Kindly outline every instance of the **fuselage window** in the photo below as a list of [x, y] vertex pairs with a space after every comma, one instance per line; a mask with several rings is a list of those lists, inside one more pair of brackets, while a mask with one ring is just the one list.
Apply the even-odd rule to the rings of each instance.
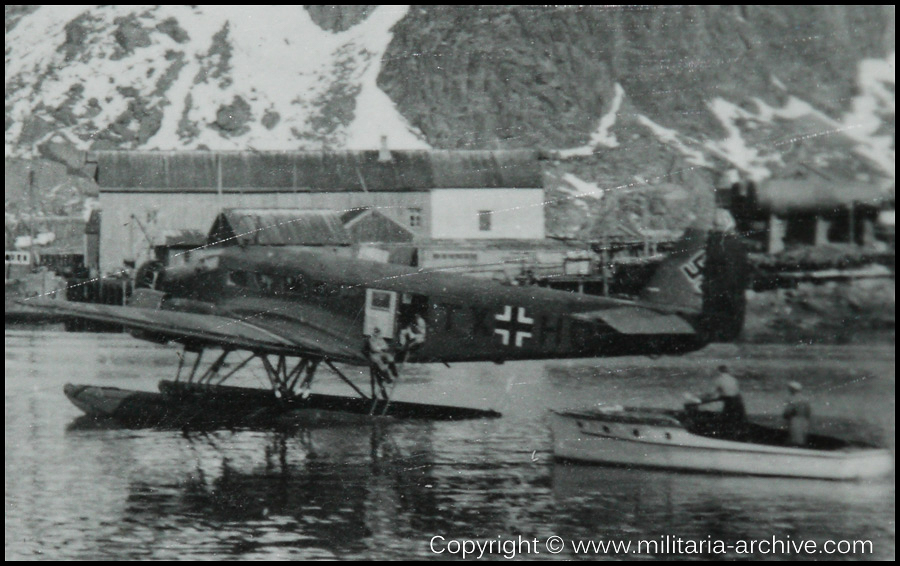
[[307, 291], [302, 275], [298, 275], [294, 277], [288, 277], [286, 281], [287, 290], [291, 293], [301, 294]]
[[[454, 326], [454, 324], [460, 324], [459, 313], [462, 309], [460, 306], [444, 303], [434, 305], [434, 309], [436, 314], [436, 319], [439, 320], [443, 319], [443, 328], [446, 330], [451, 330]], [[457, 321], [454, 321], [454, 317], [456, 317]]]
[[274, 289], [274, 281], [273, 277], [267, 274], [263, 273], [257, 273], [256, 277], [258, 288], [262, 291], [266, 293], [271, 293]]
[[273, 289], [276, 294], [282, 295], [287, 293], [288, 287], [288, 279], [290, 278], [280, 275], [273, 275]]
[[312, 283], [313, 293], [320, 296], [325, 296], [330, 294], [328, 286], [325, 282], [321, 281], [313, 281]]
[[229, 271], [226, 284], [230, 286], [235, 286], [248, 288], [252, 286], [251, 280], [252, 280], [250, 272], [240, 271]]

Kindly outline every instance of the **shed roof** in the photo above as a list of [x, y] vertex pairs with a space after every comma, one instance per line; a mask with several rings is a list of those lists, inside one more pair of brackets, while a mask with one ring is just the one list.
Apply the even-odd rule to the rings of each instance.
[[377, 210], [367, 207], [361, 207], [344, 212], [340, 217], [344, 227], [353, 241], [358, 243], [383, 242], [411, 242], [415, 237], [413, 231], [408, 227], [381, 213]]
[[341, 221], [345, 226], [355, 221], [363, 215], [368, 214], [372, 210], [371, 207], [357, 207], [345, 211], [340, 214]]
[[888, 202], [892, 197], [878, 185], [853, 181], [836, 181], [814, 178], [803, 179], [775, 179], [767, 181], [756, 187], [756, 197], [758, 206], [762, 209], [777, 213], [817, 211], [846, 208], [851, 205], [877, 207]]
[[225, 245], [235, 245], [239, 243], [245, 243], [257, 245], [300, 245], [323, 246], [343, 246], [352, 244], [351, 238], [345, 229], [337, 212], [329, 210], [271, 209], [224, 209], [216, 218], [208, 236], [208, 243], [212, 244], [221, 242]]
[[480, 151], [392, 151], [390, 161], [379, 160], [379, 151], [295, 152], [117, 151], [98, 151], [89, 153], [88, 160], [97, 164], [97, 180], [101, 192], [215, 192], [220, 189], [224, 192], [285, 192], [422, 191], [431, 189], [474, 188], [543, 188], [543, 181], [538, 152], [528, 150]]
[[46, 255], [60, 255], [83, 254], [86, 223], [81, 217], [57, 216], [31, 218], [27, 220], [21, 220], [13, 226], [8, 227], [8, 232], [15, 238], [21, 236], [37, 236], [43, 233], [52, 233], [53, 237], [48, 243], [37, 247], [40, 253]]
[[195, 229], [183, 229], [165, 232], [162, 236], [156, 243], [156, 245], [171, 248], [179, 248], [183, 247], [190, 248], [201, 247], [208, 243], [207, 235]]

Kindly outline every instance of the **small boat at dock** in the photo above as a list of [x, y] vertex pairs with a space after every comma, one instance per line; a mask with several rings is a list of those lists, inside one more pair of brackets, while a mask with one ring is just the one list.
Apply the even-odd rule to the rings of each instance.
[[724, 433], [719, 413], [694, 409], [675, 410], [609, 407], [596, 409], [551, 412], [550, 418], [554, 455], [558, 459], [619, 466], [657, 468], [682, 471], [839, 480], [852, 480], [882, 476], [890, 473], [893, 468], [893, 456], [889, 450], [865, 443], [818, 434], [811, 434], [805, 446], [790, 446], [786, 429], [748, 422], [739, 433]]

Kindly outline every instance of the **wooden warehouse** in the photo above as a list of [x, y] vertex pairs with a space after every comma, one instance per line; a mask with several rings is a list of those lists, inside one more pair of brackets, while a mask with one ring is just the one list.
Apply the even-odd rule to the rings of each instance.
[[344, 213], [364, 208], [373, 209], [413, 235], [414, 240], [453, 240], [544, 239], [543, 174], [535, 151], [379, 151], [303, 152], [198, 152], [102, 151], [89, 154], [89, 161], [95, 163], [103, 218], [100, 237], [100, 271], [106, 274], [151, 258], [155, 247], [169, 234], [190, 230], [207, 231], [223, 209], [324, 209]]

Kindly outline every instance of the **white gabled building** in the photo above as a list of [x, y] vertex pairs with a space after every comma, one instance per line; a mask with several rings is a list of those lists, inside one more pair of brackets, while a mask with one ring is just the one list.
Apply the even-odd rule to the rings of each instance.
[[102, 151], [90, 153], [89, 160], [95, 164], [103, 217], [100, 232], [100, 273], [119, 271], [124, 265], [139, 264], [152, 256], [152, 249], [170, 233], [187, 230], [207, 231], [220, 211], [227, 208], [282, 209], [324, 209], [342, 212], [368, 206], [409, 229], [417, 241], [440, 240], [542, 240], [545, 236], [543, 179], [537, 151], [392, 151], [302, 152], [212, 152]]

